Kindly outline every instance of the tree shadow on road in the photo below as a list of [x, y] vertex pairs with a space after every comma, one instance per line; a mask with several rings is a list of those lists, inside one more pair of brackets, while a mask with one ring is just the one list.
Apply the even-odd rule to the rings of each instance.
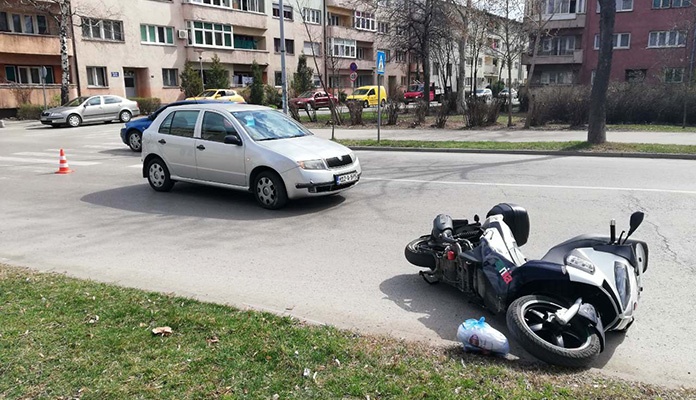
[[178, 182], [170, 193], [161, 193], [155, 192], [146, 184], [127, 186], [91, 193], [84, 196], [80, 199], [85, 202], [100, 206], [140, 213], [155, 214], [166, 216], [178, 216], [234, 220], [259, 220], [285, 218], [325, 211], [338, 206], [346, 200], [340, 195], [324, 197], [301, 199], [289, 202], [285, 208], [278, 210], [267, 210], [260, 207], [256, 202], [252, 194], [246, 192]]

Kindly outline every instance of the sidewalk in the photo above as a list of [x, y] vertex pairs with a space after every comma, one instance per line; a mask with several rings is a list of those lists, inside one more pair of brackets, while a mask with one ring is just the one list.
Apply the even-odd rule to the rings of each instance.
[[[419, 129], [415, 129], [381, 129], [380, 139], [385, 140], [463, 141], [539, 142], [587, 141], [587, 131], [581, 130], [466, 130]], [[659, 132], [637, 131], [607, 131], [607, 142], [695, 145], [696, 145], [696, 132]], [[367, 129], [356, 129], [336, 128], [334, 133], [335, 139], [377, 139], [377, 128]], [[331, 138], [331, 129], [322, 128], [310, 130], [318, 136], [327, 139]]]

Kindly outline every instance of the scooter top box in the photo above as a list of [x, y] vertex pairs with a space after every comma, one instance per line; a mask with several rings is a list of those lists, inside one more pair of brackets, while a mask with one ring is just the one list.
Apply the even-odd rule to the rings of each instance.
[[493, 215], [502, 215], [504, 221], [510, 228], [515, 238], [517, 245], [520, 246], [524, 245], [527, 241], [529, 236], [530, 226], [528, 214], [526, 209], [518, 205], [510, 203], [500, 203], [492, 208], [487, 214], [486, 217]]

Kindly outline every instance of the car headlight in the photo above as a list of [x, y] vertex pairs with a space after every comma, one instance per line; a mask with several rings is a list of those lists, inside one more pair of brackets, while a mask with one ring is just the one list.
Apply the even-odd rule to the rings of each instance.
[[596, 268], [594, 264], [580, 253], [579, 251], [573, 250], [566, 256], [565, 260], [565, 264], [568, 266], [579, 269], [591, 274], [594, 274]]
[[617, 290], [623, 306], [625, 308], [627, 304], [630, 291], [630, 282], [628, 278], [628, 268], [626, 264], [618, 261], [617, 260], [614, 264], [615, 281]]
[[316, 159], [314, 160], [298, 161], [297, 163], [300, 168], [308, 170], [316, 170], [327, 169], [323, 159]]

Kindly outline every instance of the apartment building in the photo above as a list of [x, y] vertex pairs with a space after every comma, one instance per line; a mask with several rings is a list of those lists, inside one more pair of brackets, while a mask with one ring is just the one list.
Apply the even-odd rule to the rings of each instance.
[[[181, 73], [188, 59], [205, 76], [215, 54], [228, 71], [232, 87], [251, 84], [251, 66], [254, 61], [263, 68], [263, 82], [281, 85], [280, 17], [284, 23], [287, 74], [290, 81], [300, 54], [308, 55], [308, 65], [315, 69], [317, 85], [319, 71], [326, 74], [330, 88], [350, 91], [353, 87], [376, 84], [375, 55], [378, 50], [385, 51], [388, 60], [382, 84], [388, 88], [406, 86], [419, 77], [416, 60], [404, 51], [390, 48], [386, 35], [397, 33], [388, 21], [380, 21], [370, 7], [360, 9], [359, 3], [334, 0], [304, 0], [300, 2], [286, 1], [281, 11], [278, 1], [272, 0], [72, 0], [73, 18], [69, 43], [71, 96], [109, 93], [129, 97], [157, 97], [166, 103], [184, 97], [179, 88]], [[40, 75], [43, 66], [49, 72], [46, 81], [50, 98], [60, 93], [60, 47], [57, 22], [50, 14], [58, 14], [58, 9], [38, 11], [34, 8], [0, 9], [0, 109], [17, 107], [18, 101], [10, 93], [10, 88], [18, 86], [32, 88], [31, 103], [41, 104]], [[431, 82], [449, 82], [456, 88], [457, 61], [440, 70], [433, 60]], [[482, 56], [482, 62], [491, 65], [482, 83], [500, 75], [491, 56]], [[449, 75], [447, 80], [441, 79], [444, 73]], [[352, 71], [357, 79], [350, 80]]]
[[[689, 0], [617, 0], [611, 81], [636, 81], [678, 83], [684, 81], [692, 46], [687, 39], [694, 40], [688, 34], [693, 30], [696, 13]], [[599, 2], [582, 0], [543, 0], [541, 4], [542, 15], [529, 15], [536, 20], [545, 23], [544, 28], [548, 30], [548, 36], [544, 37], [539, 45], [532, 82], [536, 85], [571, 84], [591, 84], [598, 61], [599, 35]], [[531, 51], [523, 57], [523, 64], [531, 64]]]

